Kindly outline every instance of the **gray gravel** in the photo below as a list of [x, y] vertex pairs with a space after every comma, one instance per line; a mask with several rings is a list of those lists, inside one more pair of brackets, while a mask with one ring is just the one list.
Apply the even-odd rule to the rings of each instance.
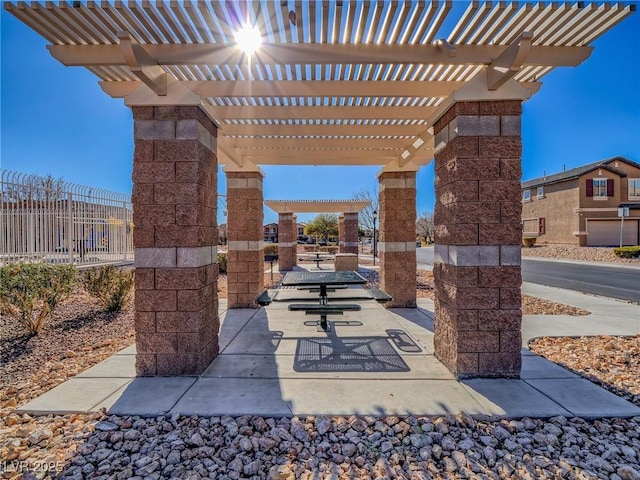
[[109, 416], [97, 423], [95, 432], [82, 444], [59, 478], [66, 479], [219, 479], [431, 479], [583, 479], [640, 480], [640, 418], [586, 421], [578, 418], [555, 417], [546, 421], [536, 419], [506, 420], [495, 422], [478, 421], [464, 414], [442, 417], [348, 417], [265, 418], [256, 416], [199, 418], [174, 416], [151, 418]]

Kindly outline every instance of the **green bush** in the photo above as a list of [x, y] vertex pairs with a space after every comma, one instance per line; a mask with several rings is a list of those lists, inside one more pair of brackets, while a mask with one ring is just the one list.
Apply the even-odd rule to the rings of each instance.
[[616, 256], [623, 258], [640, 258], [640, 246], [626, 246], [624, 247], [614, 248], [613, 251]]
[[277, 255], [278, 253], [278, 244], [276, 244], [270, 243], [272, 244], [268, 244], [264, 245], [264, 254], [267, 255]]
[[531, 248], [535, 245], [536, 241], [536, 238], [534, 237], [524, 237], [522, 241], [522, 244], [524, 247]]
[[131, 299], [131, 294], [134, 284], [134, 275], [133, 271], [127, 271], [110, 266], [105, 266], [100, 268], [86, 271], [83, 277], [83, 285], [87, 292], [96, 298], [105, 307], [107, 311], [120, 311], [128, 305]]
[[227, 272], [227, 253], [225, 252], [221, 252], [217, 254], [217, 260], [220, 274], [226, 274]]
[[41, 329], [45, 321], [53, 312], [59, 303], [68, 297], [75, 289], [78, 277], [76, 269], [70, 265], [34, 264], [17, 264], [0, 267], [0, 312], [15, 319], [32, 334], [37, 334]]

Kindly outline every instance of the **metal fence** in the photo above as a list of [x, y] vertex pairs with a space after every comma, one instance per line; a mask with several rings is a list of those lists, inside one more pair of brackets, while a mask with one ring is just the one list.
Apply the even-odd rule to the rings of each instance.
[[112, 263], [133, 260], [133, 231], [131, 199], [129, 195], [70, 183], [50, 177], [42, 177], [0, 169], [0, 264], [28, 261], [77, 264]]

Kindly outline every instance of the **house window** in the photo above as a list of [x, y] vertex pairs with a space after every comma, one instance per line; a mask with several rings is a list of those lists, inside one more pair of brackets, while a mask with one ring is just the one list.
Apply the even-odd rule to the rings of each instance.
[[593, 197], [607, 197], [607, 183], [606, 179], [594, 179], [593, 182]]
[[537, 186], [537, 198], [544, 198], [544, 188], [543, 186], [539, 186], [538, 188]]
[[614, 195], [614, 184], [613, 179], [599, 178], [594, 179], [587, 179], [586, 184], [586, 196], [591, 197], [595, 199], [605, 199]]
[[629, 179], [629, 184], [628, 193], [629, 199], [640, 199], [640, 179]]
[[529, 189], [523, 191], [523, 201], [527, 202], [531, 200], [530, 191], [531, 190], [527, 190]]

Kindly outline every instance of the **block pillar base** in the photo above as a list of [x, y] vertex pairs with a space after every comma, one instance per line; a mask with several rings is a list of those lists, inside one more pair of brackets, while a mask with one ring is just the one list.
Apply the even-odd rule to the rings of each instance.
[[259, 172], [239, 172], [227, 171], [227, 175], [228, 245], [227, 274], [228, 286], [228, 308], [258, 308], [255, 299], [264, 288], [263, 216], [263, 174]]
[[295, 259], [297, 244], [294, 235], [295, 228], [294, 215], [291, 213], [279, 213], [278, 234], [278, 265], [280, 271], [288, 271], [293, 269], [293, 267], [296, 263]]
[[386, 307], [393, 307], [416, 308], [416, 273], [417, 267], [415, 237], [416, 211], [416, 171], [411, 171], [401, 172], [384, 172], [379, 175], [380, 191], [379, 195], [380, 223], [378, 250], [380, 257], [380, 287], [392, 296], [393, 300], [387, 303]]
[[148, 107], [133, 107], [135, 148], [133, 162], [133, 192], [135, 264], [135, 292], [136, 370], [138, 375], [192, 375], [201, 373], [217, 355], [219, 326], [217, 285], [218, 269], [216, 249], [217, 241], [216, 213], [217, 189], [216, 127], [200, 108], [195, 106], [152, 106]]
[[434, 276], [436, 289], [435, 312], [435, 354], [457, 377], [519, 377], [521, 363], [521, 280], [520, 253], [521, 231], [521, 201], [520, 184], [521, 170], [520, 101], [457, 102], [434, 126], [436, 145], [444, 145], [435, 155], [435, 185], [436, 191]]
[[358, 254], [358, 248], [359, 244], [358, 239], [358, 214], [350, 212], [340, 216], [339, 243], [340, 249], [340, 253], [351, 253]]

